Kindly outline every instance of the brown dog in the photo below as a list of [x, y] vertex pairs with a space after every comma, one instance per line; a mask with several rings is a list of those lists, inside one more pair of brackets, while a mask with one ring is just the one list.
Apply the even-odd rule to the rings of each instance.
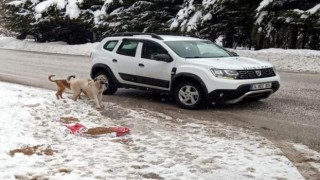
[[[60, 96], [61, 99], [63, 99], [62, 94], [65, 90], [66, 89], [70, 89], [70, 83], [66, 80], [64, 79], [52, 80], [52, 77], [56, 76], [54, 75], [50, 75], [48, 78], [49, 81], [54, 82], [56, 83], [57, 87], [57, 91], [56, 96], [58, 100]], [[75, 77], [73, 74], [71, 77], [75, 78]]]

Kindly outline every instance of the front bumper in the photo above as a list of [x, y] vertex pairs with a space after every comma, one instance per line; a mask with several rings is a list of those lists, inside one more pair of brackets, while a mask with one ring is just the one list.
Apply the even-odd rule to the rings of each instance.
[[208, 98], [211, 102], [220, 103], [226, 103], [233, 104], [238, 102], [244, 99], [257, 98], [266, 98], [268, 97], [279, 89], [280, 85], [278, 81], [273, 81], [272, 84], [272, 88], [270, 89], [254, 90], [256, 91], [251, 90], [251, 85], [253, 84], [245, 84], [238, 87], [237, 89], [233, 90], [218, 89], [213, 91], [208, 94]]

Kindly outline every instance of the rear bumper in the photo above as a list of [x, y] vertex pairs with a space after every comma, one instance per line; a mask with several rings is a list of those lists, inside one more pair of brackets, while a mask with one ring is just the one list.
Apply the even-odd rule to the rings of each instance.
[[279, 89], [280, 85], [278, 81], [274, 81], [270, 83], [272, 83], [272, 88], [270, 89], [266, 89], [253, 91], [249, 88], [251, 88], [251, 84], [245, 84], [240, 86], [236, 89], [234, 90], [230, 90], [218, 89], [213, 91], [208, 94], [208, 100], [212, 102], [221, 103], [226, 103], [233, 104], [245, 99], [256, 98], [266, 98], [268, 97]]

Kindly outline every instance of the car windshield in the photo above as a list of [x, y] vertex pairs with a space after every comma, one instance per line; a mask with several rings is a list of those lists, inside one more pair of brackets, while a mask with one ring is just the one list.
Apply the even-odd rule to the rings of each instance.
[[233, 56], [231, 53], [213, 43], [214, 42], [208, 41], [196, 41], [192, 40], [194, 41], [166, 41], [165, 43], [177, 54], [181, 57], [186, 58], [211, 58], [224, 57], [228, 57]]

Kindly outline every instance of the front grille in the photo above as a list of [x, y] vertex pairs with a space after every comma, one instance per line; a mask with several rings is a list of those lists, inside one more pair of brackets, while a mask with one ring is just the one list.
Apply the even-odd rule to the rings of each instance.
[[275, 74], [272, 68], [267, 68], [265, 69], [248, 70], [238, 70], [239, 76], [238, 75], [237, 79], [249, 79], [262, 78], [275, 76]]

